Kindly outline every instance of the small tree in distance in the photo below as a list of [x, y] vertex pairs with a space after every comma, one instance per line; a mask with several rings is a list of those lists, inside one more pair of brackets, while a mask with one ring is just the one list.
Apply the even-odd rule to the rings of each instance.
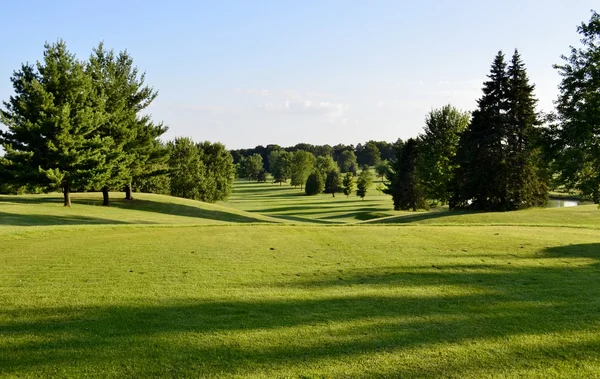
[[343, 190], [343, 193], [348, 197], [354, 191], [355, 185], [355, 180], [354, 176], [351, 172], [347, 172], [344, 177], [343, 180], [342, 186]]
[[358, 177], [357, 184], [357, 195], [363, 200], [366, 195], [369, 188], [373, 181], [373, 175], [370, 170], [368, 166], [364, 165]]
[[318, 170], [314, 170], [309, 176], [306, 182], [305, 189], [305, 193], [308, 195], [316, 195], [323, 192], [324, 186], [324, 182], [322, 177]]
[[382, 161], [378, 163], [375, 167], [376, 172], [379, 177], [380, 177], [381, 181], [382, 183], [384, 178], [389, 169], [389, 165], [387, 161], [385, 160]]
[[338, 170], [331, 170], [327, 175], [326, 181], [325, 184], [325, 193], [332, 194], [332, 197], [335, 197], [335, 193], [340, 191], [342, 187], [342, 182], [340, 174]]

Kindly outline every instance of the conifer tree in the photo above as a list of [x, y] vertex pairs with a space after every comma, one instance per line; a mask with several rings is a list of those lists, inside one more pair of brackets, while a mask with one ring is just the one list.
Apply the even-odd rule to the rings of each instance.
[[383, 192], [392, 196], [394, 206], [394, 210], [409, 210], [426, 209], [428, 208], [422, 187], [418, 171], [419, 153], [419, 140], [411, 138], [403, 144], [397, 146], [396, 151], [396, 159], [388, 174], [388, 179], [389, 183], [387, 187]]
[[342, 184], [344, 196], [345, 195], [348, 197], [354, 191], [355, 185], [355, 181], [354, 174], [351, 172], [346, 172], [344, 176]]
[[83, 63], [77, 60], [67, 49], [66, 44], [62, 41], [52, 44], [45, 44], [44, 59], [35, 65], [22, 65], [21, 69], [13, 74], [12, 81], [15, 94], [4, 105], [6, 109], [1, 112], [1, 122], [9, 127], [0, 137], [3, 146], [6, 152], [5, 158], [9, 161], [14, 181], [24, 184], [35, 184], [47, 191], [62, 189], [65, 207], [71, 205], [71, 190], [87, 190], [103, 184], [110, 176], [111, 170], [105, 159], [112, 141], [98, 133], [98, 128], [106, 122], [105, 99], [102, 93], [97, 93], [90, 76], [85, 73]]

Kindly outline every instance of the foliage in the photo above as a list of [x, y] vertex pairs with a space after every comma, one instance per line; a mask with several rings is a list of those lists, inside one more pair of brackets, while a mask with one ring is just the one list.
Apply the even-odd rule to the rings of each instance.
[[107, 159], [107, 154], [115, 145], [115, 140], [98, 132], [99, 128], [106, 123], [105, 96], [96, 92], [92, 78], [85, 73], [83, 63], [76, 60], [73, 54], [68, 52], [65, 42], [61, 41], [54, 44], [45, 44], [44, 60], [34, 66], [25, 64], [15, 73], [11, 79], [15, 93], [8, 102], [4, 102], [5, 110], [0, 111], [0, 121], [8, 126], [8, 130], [0, 135], [0, 140], [6, 152], [5, 159], [10, 160], [11, 180], [20, 185], [37, 185], [48, 191], [62, 189], [64, 196], [64, 206], [70, 206], [70, 190], [85, 190], [97, 187], [107, 181], [111, 174], [111, 166]]
[[316, 195], [322, 193], [324, 189], [324, 182], [323, 178], [318, 170], [314, 170], [308, 177], [306, 182], [305, 191], [307, 195]]
[[356, 173], [356, 167], [358, 166], [357, 162], [357, 158], [353, 150], [344, 150], [340, 155], [337, 162], [341, 172], [343, 173], [352, 172]]
[[260, 174], [263, 169], [263, 159], [261, 155], [257, 153], [250, 156], [242, 158], [239, 164], [239, 172], [238, 174], [240, 178], [244, 178], [250, 180], [258, 180]]
[[356, 153], [358, 164], [362, 165], [375, 166], [380, 162], [381, 158], [381, 154], [376, 142], [374, 141], [368, 141], [364, 146], [360, 144], [356, 148]]
[[343, 193], [348, 197], [349, 195], [353, 193], [355, 186], [355, 177], [353, 173], [351, 172], [346, 172], [343, 178], [342, 189]]
[[170, 154], [169, 164], [171, 195], [180, 197], [208, 202], [214, 202], [225, 199], [231, 193], [234, 179], [234, 164], [231, 155], [222, 144], [206, 142], [196, 144], [189, 138], [176, 138], [173, 142], [169, 142]]
[[335, 193], [342, 191], [342, 179], [340, 173], [337, 168], [332, 170], [327, 174], [325, 182], [325, 187], [324, 192], [328, 194], [332, 194], [333, 197], [335, 197]]
[[314, 168], [316, 158], [312, 153], [302, 150], [297, 150], [293, 155], [292, 161], [291, 172], [291, 186], [299, 186], [302, 191], [303, 187], [307, 180], [309, 175]]
[[382, 182], [389, 169], [390, 168], [389, 163], [387, 160], [382, 160], [384, 161], [380, 161], [375, 167], [375, 170], [377, 174], [381, 179]]
[[470, 112], [462, 112], [449, 104], [441, 108], [432, 110], [426, 117], [424, 132], [420, 137], [420, 158], [418, 163], [421, 180], [428, 199], [438, 201], [443, 204], [447, 203], [451, 194], [451, 188], [454, 172], [457, 168], [455, 156], [458, 148], [461, 133], [468, 127], [470, 119]]
[[393, 200], [394, 210], [408, 210], [427, 209], [428, 207], [422, 185], [418, 170], [420, 141], [416, 139], [411, 138], [404, 144], [397, 146], [396, 160], [388, 174], [388, 179], [389, 183], [384, 193], [392, 195]]
[[275, 182], [280, 184], [287, 181], [291, 176], [293, 153], [290, 153], [284, 150], [276, 150], [271, 152], [268, 158], [272, 176]]
[[365, 165], [358, 176], [357, 181], [357, 196], [364, 200], [369, 188], [373, 181], [373, 175], [368, 166]]
[[569, 189], [577, 189], [584, 195], [591, 197], [595, 203], [600, 203], [600, 134], [600, 14], [593, 11], [589, 23], [583, 23], [576, 29], [581, 36], [582, 48], [571, 47], [569, 56], [563, 56], [563, 64], [555, 66], [562, 78], [559, 88], [560, 92], [557, 102], [558, 119], [553, 131], [553, 155], [559, 183]]
[[479, 210], [510, 210], [542, 205], [547, 201], [547, 187], [535, 143], [537, 132], [536, 127], [540, 122], [535, 112], [534, 85], [529, 85], [525, 70], [516, 50], [508, 70], [502, 52], [498, 53], [494, 61], [488, 81], [484, 83], [483, 96], [478, 101], [479, 108], [474, 112], [471, 123], [460, 139], [453, 188], [454, 193], [450, 203], [451, 208], [463, 208], [468, 207]]
[[338, 170], [338, 166], [331, 156], [327, 155], [329, 156], [317, 156], [315, 166], [316, 170], [318, 170], [321, 175], [322, 178], [326, 178], [329, 172], [331, 171]]

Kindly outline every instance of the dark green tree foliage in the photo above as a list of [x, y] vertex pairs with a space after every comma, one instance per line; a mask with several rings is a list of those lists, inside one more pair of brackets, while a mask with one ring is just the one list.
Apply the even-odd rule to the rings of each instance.
[[396, 158], [391, 169], [388, 174], [388, 179], [389, 183], [387, 187], [383, 192], [392, 196], [394, 206], [394, 210], [408, 210], [427, 209], [428, 207], [422, 186], [419, 176], [418, 166], [419, 160], [419, 141], [411, 138], [405, 144], [397, 145]]
[[84, 64], [78, 61], [68, 51], [65, 43], [60, 40], [57, 44], [45, 44], [44, 59], [35, 66], [25, 65], [11, 77], [15, 94], [4, 105], [6, 109], [1, 112], [1, 120], [9, 129], [0, 136], [6, 154], [5, 158], [11, 163], [7, 166], [12, 173], [11, 181], [24, 185], [35, 184], [48, 191], [62, 189], [64, 196], [64, 206], [71, 206], [70, 194], [71, 190], [86, 190], [102, 186], [110, 177], [112, 170], [106, 159], [109, 147], [114, 146], [113, 141], [99, 133], [98, 129], [105, 124], [106, 113], [104, 107], [105, 99], [96, 91], [90, 76], [85, 73]]
[[308, 176], [305, 187], [305, 191], [307, 195], [316, 195], [322, 193], [324, 189], [324, 181], [319, 171], [315, 170]]
[[509, 80], [503, 53], [499, 52], [493, 62], [488, 82], [484, 82], [483, 95], [478, 101], [478, 109], [473, 112], [472, 120], [467, 129], [461, 136], [457, 157], [457, 167], [453, 185], [454, 195], [450, 202], [451, 208], [464, 207], [470, 207], [480, 210], [504, 210], [507, 201], [506, 182], [507, 175], [504, 146], [506, 135], [508, 104], [507, 97]]
[[375, 166], [380, 162], [381, 158], [381, 154], [376, 142], [374, 141], [368, 141], [364, 146], [359, 144], [356, 149], [356, 155], [358, 160], [358, 164], [361, 165]]
[[540, 133], [538, 127], [542, 124], [535, 109], [537, 101], [534, 96], [534, 85], [530, 84], [525, 67], [517, 50], [515, 52], [508, 70], [509, 81], [508, 94], [507, 134], [505, 147], [506, 151], [507, 179], [507, 200], [506, 209], [513, 210], [546, 205], [548, 197], [547, 175], [544, 171], [540, 146]]
[[541, 167], [539, 150], [535, 147], [538, 133], [536, 127], [540, 122], [535, 111], [536, 100], [533, 96], [534, 85], [530, 85], [518, 52], [514, 54], [510, 67], [507, 70], [503, 55], [500, 51], [495, 60], [488, 80], [484, 85], [482, 98], [478, 101], [479, 109], [474, 112], [472, 120], [468, 128], [461, 136], [457, 157], [458, 166], [453, 183], [454, 195], [450, 202], [451, 208], [464, 207], [487, 211], [494, 210], [501, 211], [518, 209], [545, 204], [547, 197], [547, 187]]
[[355, 178], [352, 172], [346, 172], [343, 178], [342, 187], [342, 192], [348, 197], [350, 196], [349, 195], [353, 193], [355, 186]]
[[357, 158], [353, 150], [345, 150], [340, 153], [337, 163], [342, 173], [351, 172], [356, 172], [357, 164]]
[[368, 165], [364, 165], [361, 170], [360, 174], [358, 175], [357, 182], [357, 195], [363, 200], [367, 193], [369, 188], [373, 181], [373, 175], [370, 170]]
[[326, 179], [325, 184], [325, 188], [324, 192], [330, 194], [335, 198], [335, 193], [342, 191], [342, 179], [340, 173], [337, 168], [328, 173]]
[[454, 173], [457, 167], [455, 158], [459, 143], [460, 135], [469, 126], [470, 116], [469, 112], [462, 112], [449, 104], [439, 109], [434, 109], [426, 116], [424, 134], [420, 136], [420, 151], [419, 172], [427, 198], [445, 204], [449, 201]]
[[584, 195], [592, 198], [595, 203], [600, 203], [600, 44], [600, 15], [593, 11], [589, 23], [582, 23], [577, 29], [581, 37], [582, 48], [571, 47], [570, 55], [562, 57], [564, 64], [555, 66], [562, 78], [559, 88], [560, 92], [557, 102], [558, 122], [553, 131], [553, 155], [556, 160], [555, 164], [559, 177], [559, 183], [570, 189], [577, 189]]
[[299, 184], [301, 191], [306, 182], [309, 175], [314, 168], [316, 159], [312, 153], [302, 150], [297, 150], [293, 155], [291, 173], [291, 186], [298, 186]]

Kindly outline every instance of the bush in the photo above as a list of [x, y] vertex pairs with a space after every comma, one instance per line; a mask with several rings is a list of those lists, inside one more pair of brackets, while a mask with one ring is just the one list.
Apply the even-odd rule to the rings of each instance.
[[318, 171], [314, 171], [308, 178], [305, 187], [305, 191], [307, 195], [316, 195], [323, 192], [324, 188], [324, 181], [321, 175]]

